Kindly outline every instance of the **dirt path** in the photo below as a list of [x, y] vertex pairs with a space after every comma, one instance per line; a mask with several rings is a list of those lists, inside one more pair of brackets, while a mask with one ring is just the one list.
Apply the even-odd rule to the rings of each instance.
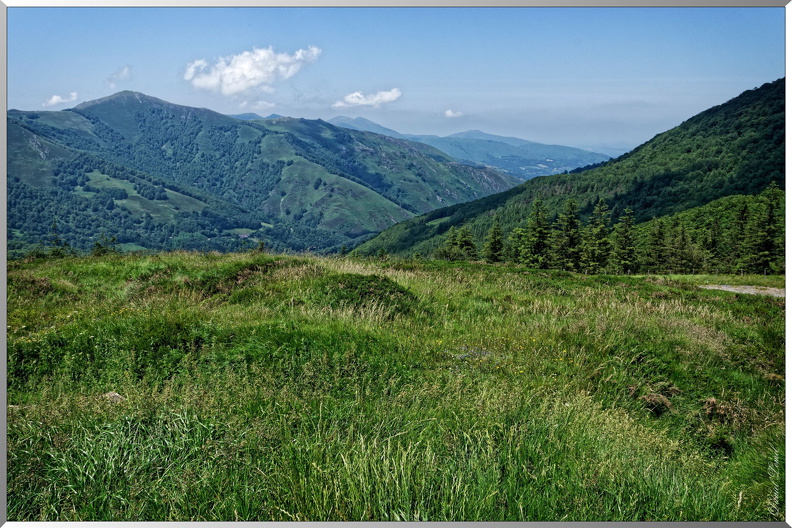
[[740, 286], [718, 285], [702, 285], [701, 288], [710, 289], [717, 289], [741, 293], [763, 295], [768, 295], [776, 297], [785, 297], [785, 289], [780, 288], [776, 288], [756, 286]]

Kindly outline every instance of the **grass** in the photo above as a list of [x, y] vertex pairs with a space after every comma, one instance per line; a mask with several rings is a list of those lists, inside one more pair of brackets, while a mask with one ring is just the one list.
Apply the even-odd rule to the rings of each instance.
[[354, 521], [426, 520], [439, 521], [780, 521], [784, 511], [784, 299], [698, 289], [698, 278], [584, 276], [510, 266], [404, 260], [391, 262], [258, 254], [179, 254], [123, 255], [8, 263], [8, 519], [12, 521], [234, 521]]

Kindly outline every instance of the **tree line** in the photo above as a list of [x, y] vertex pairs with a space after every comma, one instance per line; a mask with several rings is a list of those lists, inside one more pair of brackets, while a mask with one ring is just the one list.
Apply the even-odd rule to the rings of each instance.
[[525, 221], [505, 235], [499, 216], [495, 214], [486, 238], [480, 248], [476, 243], [472, 229], [467, 224], [449, 229], [442, 245], [434, 251], [432, 257], [447, 260], [485, 260], [491, 263], [507, 261], [538, 269], [556, 269], [590, 274], [675, 273], [784, 273], [784, 193], [772, 182], [761, 195], [728, 197], [696, 210], [659, 218], [636, 226], [634, 210], [626, 208], [615, 216], [604, 199], [599, 199], [589, 217], [584, 221], [578, 201], [572, 198], [566, 200], [560, 213], [552, 220], [542, 199], [536, 198]]

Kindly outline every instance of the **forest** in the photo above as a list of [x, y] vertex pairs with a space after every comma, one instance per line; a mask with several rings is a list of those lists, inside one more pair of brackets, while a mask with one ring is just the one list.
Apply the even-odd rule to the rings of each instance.
[[484, 244], [478, 247], [469, 226], [450, 227], [442, 245], [434, 251], [432, 257], [447, 260], [485, 260], [492, 263], [508, 261], [539, 269], [556, 269], [591, 274], [672, 273], [676, 274], [719, 273], [783, 274], [785, 270], [784, 236], [784, 194], [773, 182], [758, 196], [731, 196], [687, 212], [660, 218], [635, 226], [635, 213], [628, 207], [615, 220], [605, 200], [600, 199], [585, 223], [580, 219], [580, 206], [573, 197], [566, 201], [561, 211], [552, 222], [542, 199], [535, 200], [526, 221], [505, 237], [501, 223], [496, 213]]

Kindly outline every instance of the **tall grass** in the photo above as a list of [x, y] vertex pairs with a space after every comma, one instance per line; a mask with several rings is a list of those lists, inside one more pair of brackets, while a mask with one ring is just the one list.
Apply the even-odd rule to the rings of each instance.
[[174, 253], [151, 256], [114, 256], [9, 264], [8, 520], [226, 520], [331, 521], [376, 520], [760, 521], [784, 520], [784, 300], [700, 289], [685, 281], [647, 277], [595, 277], [503, 266], [408, 261], [390, 262], [248, 254], [216, 255]]

